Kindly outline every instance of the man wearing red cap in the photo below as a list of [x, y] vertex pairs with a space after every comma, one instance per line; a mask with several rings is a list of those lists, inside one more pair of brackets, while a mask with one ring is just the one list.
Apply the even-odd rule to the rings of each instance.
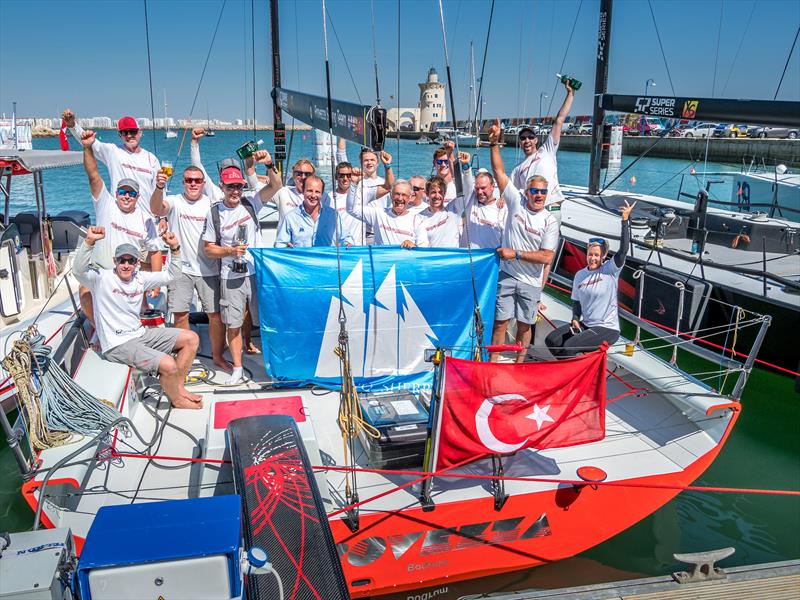
[[[128, 116], [124, 116], [118, 120], [118, 134], [123, 142], [122, 146], [95, 140], [92, 146], [93, 152], [98, 159], [105, 164], [109, 172], [111, 189], [115, 189], [119, 181], [123, 179], [131, 179], [137, 182], [139, 186], [139, 205], [148, 215], [152, 216], [150, 209], [150, 198], [154, 190], [156, 175], [160, 168], [160, 163], [154, 155], [140, 146], [142, 132], [135, 118]], [[69, 108], [62, 112], [62, 117], [73, 136], [80, 142], [84, 131], [76, 122], [76, 116]]]
[[248, 306], [254, 323], [258, 321], [258, 309], [253, 257], [247, 253], [248, 247], [261, 247], [260, 231], [257, 216], [263, 205], [258, 195], [242, 197], [245, 181], [239, 168], [235, 166], [229, 166], [220, 171], [220, 188], [224, 195], [222, 202], [213, 205], [208, 213], [203, 234], [204, 251], [207, 257], [220, 260], [221, 294], [221, 318], [227, 329], [227, 339], [233, 366], [232, 374], [225, 384], [235, 384], [243, 381], [242, 352], [243, 348], [242, 331], [246, 310]]

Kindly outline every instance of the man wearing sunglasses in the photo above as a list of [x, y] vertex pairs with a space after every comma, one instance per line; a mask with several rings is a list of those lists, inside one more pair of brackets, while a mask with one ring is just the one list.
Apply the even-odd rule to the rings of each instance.
[[[203, 193], [208, 196], [212, 204], [222, 201], [224, 194], [208, 174], [201, 159], [199, 140], [205, 136], [205, 128], [194, 128], [191, 135], [190, 154], [191, 165], [200, 169], [204, 178], [204, 184]], [[255, 173], [255, 162], [266, 163], [269, 170], [274, 168], [268, 152], [264, 150], [260, 150], [244, 160], [245, 171], [244, 173], [250, 190], [256, 191], [264, 187]], [[220, 162], [218, 172], [227, 166], [241, 166], [238, 158], [227, 158]]]
[[411, 197], [408, 204], [408, 210], [413, 213], [423, 213], [428, 207], [426, 192], [426, 180], [422, 177], [417, 175], [410, 178], [409, 182], [411, 186]]
[[356, 202], [356, 196], [352, 193], [348, 194], [347, 205], [348, 211], [354, 218], [362, 220], [374, 231], [375, 238], [374, 245], [399, 245], [405, 248], [412, 248], [416, 246], [424, 247], [428, 246], [427, 236], [424, 229], [424, 218], [419, 214], [409, 212], [407, 207], [411, 194], [411, 186], [407, 181], [398, 180], [393, 183], [391, 191], [392, 207], [385, 207], [377, 202], [370, 202], [364, 205]]
[[443, 143], [442, 147], [435, 149], [433, 156], [433, 166], [435, 175], [445, 181], [447, 187], [444, 198], [445, 208], [457, 195], [457, 189], [453, 177], [453, 171], [455, 142], [448, 140]]
[[[118, 122], [118, 134], [122, 142], [122, 146], [103, 142], [93, 138], [92, 148], [96, 157], [107, 166], [112, 187], [116, 186], [121, 179], [129, 179], [135, 181], [139, 187], [138, 203], [146, 213], [150, 214], [149, 200], [155, 186], [155, 177], [160, 168], [160, 163], [154, 155], [140, 146], [142, 131], [133, 117], [123, 115]], [[62, 118], [75, 139], [82, 143], [82, 136], [84, 131], [76, 122], [76, 116], [69, 108], [62, 112]]]
[[[93, 262], [103, 268], [113, 268], [113, 254], [116, 246], [126, 243], [138, 248], [141, 256], [148, 258], [147, 270], [160, 271], [162, 266], [160, 247], [155, 222], [149, 210], [145, 212], [138, 201], [140, 197], [140, 185], [136, 180], [124, 178], [116, 182], [113, 195], [108, 191], [100, 174], [94, 152], [96, 139], [94, 131], [84, 131], [81, 137], [84, 153], [84, 164], [94, 205], [96, 222], [99, 226], [104, 227], [107, 233], [93, 249]], [[80, 292], [82, 306], [89, 320], [93, 321], [93, 313], [90, 293], [84, 287]]]
[[253, 257], [246, 251], [250, 247], [261, 247], [261, 238], [257, 215], [263, 206], [259, 194], [243, 197], [245, 181], [238, 166], [228, 166], [221, 171], [219, 186], [224, 194], [223, 202], [212, 205], [206, 217], [203, 235], [204, 253], [208, 258], [220, 260], [221, 318], [227, 329], [226, 335], [233, 366], [232, 375], [225, 383], [232, 385], [243, 381], [242, 354], [243, 350], [242, 327], [245, 321], [245, 312], [248, 307], [254, 324], [259, 320]]
[[347, 211], [347, 196], [353, 183], [354, 169], [350, 162], [342, 161], [337, 164], [335, 175], [336, 177], [334, 193], [334, 208], [339, 215], [346, 231], [351, 235], [353, 245], [366, 245], [366, 231], [365, 224], [361, 221], [351, 216]]
[[[489, 129], [490, 152], [492, 169], [508, 211], [506, 225], [503, 232], [502, 245], [497, 252], [502, 261], [497, 290], [495, 320], [492, 338], [492, 344], [504, 344], [509, 321], [514, 317], [517, 322], [516, 343], [525, 349], [517, 354], [517, 362], [523, 361], [532, 338], [541, 291], [545, 281], [543, 277], [544, 267], [552, 261], [558, 241], [558, 224], [552, 213], [544, 209], [549, 188], [547, 180], [539, 175], [533, 175], [527, 180], [524, 192], [517, 189], [505, 172], [498, 144], [502, 135], [498, 122]], [[491, 356], [491, 361], [498, 361], [499, 355], [495, 353]]]
[[[262, 204], [273, 203], [277, 208], [279, 217], [278, 226], [279, 230], [286, 215], [303, 204], [304, 198], [303, 193], [305, 182], [308, 178], [316, 174], [315, 167], [309, 159], [301, 158], [292, 166], [292, 174], [293, 186], [283, 185], [279, 173], [273, 168], [268, 168], [268, 183], [257, 193]], [[323, 206], [331, 206], [330, 196], [325, 192], [321, 201]]]
[[176, 327], [189, 330], [189, 311], [195, 290], [209, 321], [209, 335], [214, 365], [229, 373], [232, 365], [223, 357], [224, 343], [224, 328], [220, 315], [220, 276], [219, 261], [208, 258], [203, 249], [202, 235], [207, 215], [211, 207], [211, 199], [204, 193], [205, 177], [202, 170], [195, 166], [189, 166], [183, 172], [183, 194], [164, 195], [168, 177], [162, 171], [157, 174], [155, 191], [151, 197], [151, 210], [157, 216], [167, 216], [169, 229], [176, 232], [182, 243], [182, 272], [170, 284], [168, 292], [168, 307]]
[[138, 269], [138, 248], [128, 243], [120, 244], [113, 249], [113, 268], [109, 269], [91, 265], [94, 245], [106, 239], [107, 229], [100, 226], [89, 227], [85, 240], [76, 253], [73, 269], [76, 278], [92, 292], [97, 332], [103, 357], [107, 360], [135, 367], [145, 373], [159, 375], [161, 386], [174, 408], [198, 409], [202, 407], [202, 397], [185, 389], [184, 381], [198, 349], [199, 341], [197, 334], [191, 331], [169, 327], [144, 328], [141, 324], [140, 309], [143, 297], [147, 290], [166, 285], [181, 272], [180, 243], [172, 232], [166, 231], [161, 238], [170, 249], [172, 257], [169, 272], [154, 273], [142, 272]]

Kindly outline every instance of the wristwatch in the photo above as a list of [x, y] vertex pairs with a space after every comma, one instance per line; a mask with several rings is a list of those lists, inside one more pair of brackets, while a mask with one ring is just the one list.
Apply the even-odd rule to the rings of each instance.
[[265, 163], [266, 168], [269, 169], [274, 169], [274, 162], [269, 162], [271, 163]]
[[178, 246], [174, 248], [170, 248], [170, 250], [172, 253], [176, 253], [179, 252], [181, 247], [180, 244]]
[[515, 251], [515, 257], [517, 261], [521, 260], [521, 256], [522, 256], [521, 252], [518, 250]]

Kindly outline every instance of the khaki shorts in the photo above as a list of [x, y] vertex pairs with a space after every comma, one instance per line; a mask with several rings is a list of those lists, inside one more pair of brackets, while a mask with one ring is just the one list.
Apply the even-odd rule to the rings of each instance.
[[229, 328], [240, 328], [244, 322], [245, 308], [249, 305], [252, 321], [254, 325], [258, 323], [258, 307], [256, 291], [256, 281], [254, 276], [250, 275], [245, 277], [221, 280], [221, 296], [220, 305], [222, 322]]
[[220, 276], [209, 276], [205, 277], [183, 273], [168, 285], [168, 308], [171, 313], [189, 312], [196, 289], [202, 309], [205, 313], [216, 313], [220, 311]]
[[145, 328], [143, 335], [123, 343], [105, 352], [103, 356], [106, 360], [134, 367], [147, 374], [157, 374], [161, 359], [169, 354], [174, 350], [177, 338], [183, 330], [170, 327], [162, 328]]
[[521, 282], [503, 271], [499, 273], [496, 297], [495, 321], [506, 321], [514, 317], [519, 323], [534, 324], [542, 288]]

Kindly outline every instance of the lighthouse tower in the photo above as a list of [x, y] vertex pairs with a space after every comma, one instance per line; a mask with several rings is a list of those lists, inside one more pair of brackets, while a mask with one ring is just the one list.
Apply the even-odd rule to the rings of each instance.
[[419, 110], [419, 130], [425, 132], [431, 131], [431, 123], [446, 120], [445, 95], [445, 87], [443, 83], [439, 82], [437, 71], [431, 66], [427, 76], [427, 81], [419, 84], [420, 89]]

